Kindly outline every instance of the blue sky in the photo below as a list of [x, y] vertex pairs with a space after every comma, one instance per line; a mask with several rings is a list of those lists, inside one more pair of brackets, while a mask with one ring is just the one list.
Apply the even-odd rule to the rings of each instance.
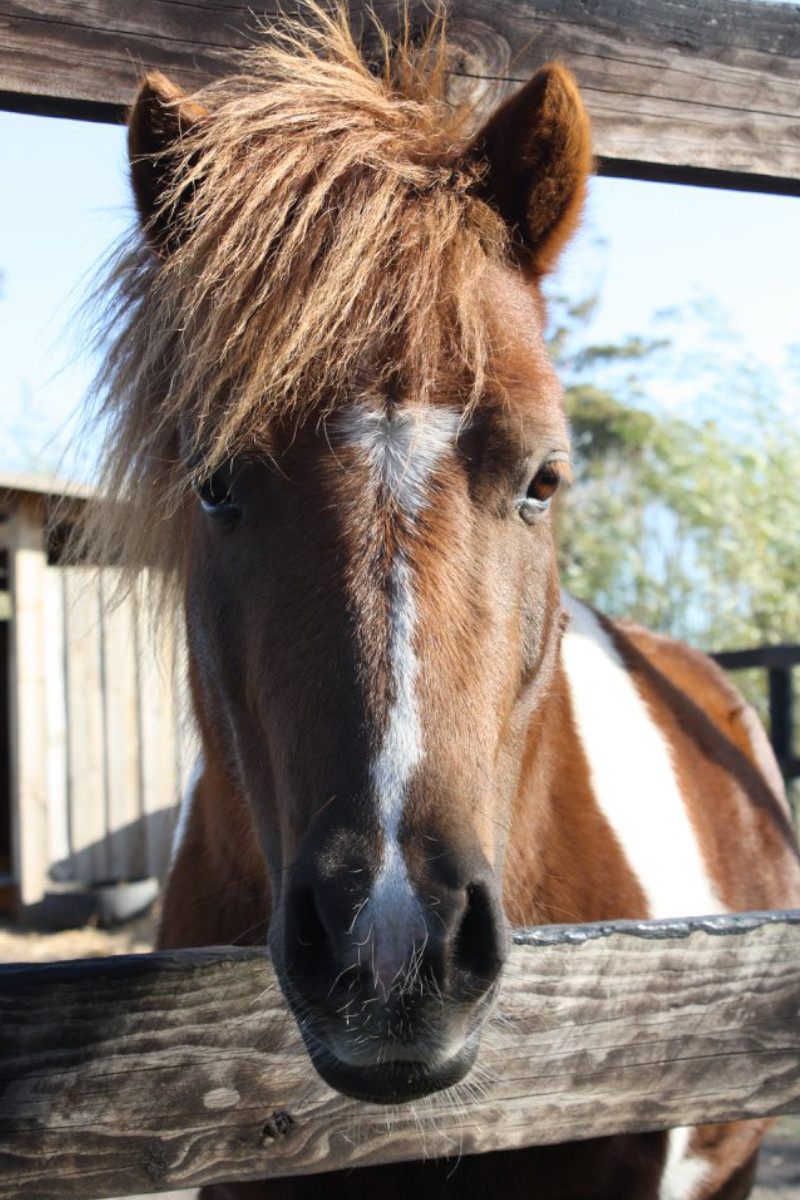
[[[7, 180], [0, 202], [0, 469], [29, 469], [58, 460], [67, 439], [64, 427], [79, 404], [92, 370], [90, 356], [81, 349], [75, 312], [103, 257], [133, 219], [127, 193], [124, 134], [121, 128], [0, 113], [0, 144]], [[600, 342], [650, 330], [654, 314], [664, 308], [683, 307], [699, 296], [714, 297], [728, 313], [739, 344], [779, 373], [789, 345], [800, 343], [800, 199], [600, 179], [593, 181], [586, 221], [551, 288], [578, 296], [599, 286], [601, 298], [589, 335]], [[61, 469], [68, 474], [86, 473], [67, 456]]]

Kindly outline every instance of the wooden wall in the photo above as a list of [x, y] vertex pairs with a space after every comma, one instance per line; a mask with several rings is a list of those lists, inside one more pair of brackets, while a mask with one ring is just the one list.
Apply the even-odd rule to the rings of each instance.
[[44, 542], [42, 501], [38, 499], [18, 502], [6, 528], [12, 597], [10, 684], [12, 765], [13, 862], [23, 905], [37, 904], [50, 880], [92, 882], [155, 874], [163, 878], [168, 862], [177, 801], [186, 788], [196, 750], [184, 692], [184, 659], [170, 628], [159, 628], [148, 605], [145, 584], [123, 601], [111, 605], [118, 569], [48, 565]]

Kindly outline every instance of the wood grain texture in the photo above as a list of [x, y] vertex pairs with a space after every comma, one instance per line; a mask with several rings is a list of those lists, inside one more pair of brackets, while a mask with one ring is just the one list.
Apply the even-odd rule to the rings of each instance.
[[494, 1017], [484, 1035], [475, 1084], [391, 1110], [351, 1102], [328, 1090], [311, 1069], [264, 953], [248, 950], [189, 951], [70, 964], [16, 966], [0, 969], [0, 1197], [55, 1200], [163, 1190], [211, 1181], [319, 1171], [429, 1155], [448, 1156], [614, 1133], [800, 1110], [800, 913], [534, 930], [517, 936]]
[[136, 657], [135, 609], [128, 596], [124, 602], [113, 603], [114, 589], [119, 586], [119, 568], [105, 567], [99, 574], [102, 645], [102, 690], [104, 713], [107, 822], [107, 876], [113, 879], [125, 879], [145, 874], [145, 831], [141, 818], [140, 739], [140, 703]]
[[177, 651], [169, 622], [162, 630], [148, 597], [147, 579], [143, 577], [136, 596], [136, 641], [139, 699], [142, 826], [145, 838], [143, 867], [146, 873], [164, 877], [168, 869], [172, 834], [180, 793], [177, 763], [180, 722], [183, 714], [176, 701], [174, 682], [175, 660]]
[[[800, 194], [800, 5], [756, 3], [744, 0], [616, 0], [450, 0], [454, 92], [485, 110], [550, 58], [562, 59], [576, 72], [593, 118], [597, 152], [607, 173], [679, 180]], [[250, 6], [239, 0], [141, 0], [133, 6], [118, 0], [0, 0], [0, 105], [22, 110], [118, 121], [133, 94], [136, 77], [146, 68], [161, 68], [188, 87], [228, 70], [233, 53], [254, 40], [260, 19], [277, 11], [275, 0]], [[396, 19], [396, 0], [379, 0], [374, 6], [389, 25]], [[412, 0], [411, 13], [425, 21], [421, 0]]]

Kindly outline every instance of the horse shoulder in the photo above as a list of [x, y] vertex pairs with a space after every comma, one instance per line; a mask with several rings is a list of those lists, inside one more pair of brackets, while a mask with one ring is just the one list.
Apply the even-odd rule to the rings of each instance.
[[703, 857], [716, 888], [728, 909], [736, 910], [790, 906], [800, 902], [800, 869], [796, 838], [779, 769], [760, 720], [719, 666], [705, 654], [674, 639], [650, 632], [630, 621], [606, 623], [615, 645], [669, 746], [676, 776]]
[[788, 814], [789, 808], [780, 771], [765, 731], [755, 710], [744, 698], [720, 666], [706, 654], [674, 638], [652, 632], [631, 621], [618, 621], [617, 626], [668, 679], [686, 695], [694, 697], [698, 705], [730, 740], [743, 752], [765, 779], [780, 806]]

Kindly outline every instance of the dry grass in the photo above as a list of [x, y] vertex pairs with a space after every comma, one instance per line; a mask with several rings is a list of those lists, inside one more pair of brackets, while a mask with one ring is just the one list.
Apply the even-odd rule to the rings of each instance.
[[10, 921], [0, 921], [0, 962], [39, 962], [101, 957], [117, 954], [146, 953], [153, 949], [155, 918], [153, 914], [149, 914], [111, 929], [102, 929], [89, 926], [82, 928], [51, 932], [25, 928]]

